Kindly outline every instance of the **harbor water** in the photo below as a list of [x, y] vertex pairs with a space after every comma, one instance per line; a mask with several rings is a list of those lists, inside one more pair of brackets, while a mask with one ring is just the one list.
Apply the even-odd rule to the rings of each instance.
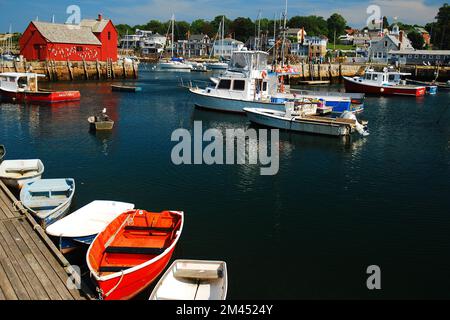
[[[370, 137], [354, 136], [346, 139], [280, 132], [280, 169], [276, 176], [261, 176], [259, 165], [174, 165], [171, 160], [171, 152], [176, 143], [171, 141], [172, 132], [179, 128], [193, 129], [194, 121], [202, 121], [204, 129], [248, 128], [249, 124], [245, 116], [194, 109], [188, 90], [179, 86], [179, 79], [208, 81], [211, 74], [154, 72], [147, 66], [141, 66], [140, 80], [123, 82], [142, 87], [142, 93], [111, 92], [110, 82], [83, 82], [48, 84], [49, 88], [80, 89], [82, 97], [81, 102], [53, 106], [0, 103], [0, 144], [7, 145], [7, 159], [41, 159], [45, 165], [44, 178], [74, 178], [77, 186], [73, 210], [95, 200], [115, 200], [135, 203], [137, 208], [155, 211], [169, 209], [185, 211], [186, 219], [184, 231], [173, 258], [223, 260], [227, 262], [229, 275], [228, 299], [259, 299], [450, 298], [450, 93], [441, 92], [437, 95], [419, 98], [401, 97], [384, 98], [367, 97], [365, 110], [359, 117], [369, 121]], [[90, 133], [87, 118], [104, 108], [116, 124], [111, 133]], [[370, 291], [367, 287], [367, 266], [376, 265], [381, 269], [381, 290]], [[336, 85], [331, 90], [342, 89]]]

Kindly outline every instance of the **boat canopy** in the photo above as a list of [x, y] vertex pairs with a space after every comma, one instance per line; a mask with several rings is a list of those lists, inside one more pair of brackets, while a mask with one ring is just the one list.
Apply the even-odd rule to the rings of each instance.
[[268, 53], [261, 51], [235, 51], [233, 53], [229, 67], [230, 70], [244, 71], [259, 70], [265, 70], [267, 66]]

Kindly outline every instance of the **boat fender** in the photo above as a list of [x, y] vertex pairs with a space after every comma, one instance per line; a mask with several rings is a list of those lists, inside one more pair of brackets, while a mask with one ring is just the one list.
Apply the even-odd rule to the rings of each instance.
[[261, 75], [262, 79], [265, 79], [267, 76], [267, 72], [266, 71], [262, 71]]

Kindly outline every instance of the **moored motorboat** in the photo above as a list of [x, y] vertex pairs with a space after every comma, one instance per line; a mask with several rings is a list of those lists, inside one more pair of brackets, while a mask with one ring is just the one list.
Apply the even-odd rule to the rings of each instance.
[[47, 227], [46, 233], [58, 239], [59, 248], [61, 252], [65, 253], [82, 245], [90, 245], [98, 233], [102, 231], [115, 219], [124, 212], [134, 209], [134, 204], [112, 201], [94, 201]]
[[96, 283], [100, 298], [110, 300], [129, 299], [135, 296], [151, 284], [163, 271], [168, 264], [182, 232], [184, 220], [184, 212], [168, 211], [153, 213], [142, 210], [132, 210], [123, 213], [109, 224], [104, 231], [98, 234], [88, 249], [86, 259], [91, 276]]
[[181, 260], [176, 260], [168, 269], [159, 281], [152, 292], [149, 300], [225, 300], [227, 295], [228, 279], [226, 263], [222, 261]]
[[25, 184], [20, 193], [20, 199], [24, 207], [34, 216], [37, 221], [44, 229], [68, 213], [70, 208], [75, 191], [75, 179], [67, 178], [65, 179], [43, 179]]
[[20, 189], [24, 184], [35, 181], [41, 179], [41, 177], [44, 172], [44, 165], [41, 160], [37, 159], [30, 160], [4, 160], [0, 165], [0, 178], [7, 186]]
[[332, 112], [339, 114], [346, 111], [359, 112], [363, 110], [364, 106], [363, 104], [364, 96], [359, 95], [358, 102], [348, 96], [334, 96], [318, 93], [314, 95], [305, 96], [301, 94], [291, 93], [289, 88], [284, 83], [285, 78], [298, 73], [294, 68], [288, 66], [284, 69], [274, 72], [268, 72], [267, 67], [267, 60], [268, 56], [266, 52], [256, 51], [238, 51], [234, 52], [228, 70], [217, 78], [210, 78], [213, 84], [205, 88], [193, 87], [189, 88], [195, 106], [218, 111], [240, 113], [244, 114], [244, 108], [257, 108], [284, 111], [284, 102], [291, 100], [306, 98], [314, 98], [322, 100], [325, 107], [332, 107]]
[[409, 73], [403, 73], [384, 68], [383, 72], [377, 72], [372, 69], [367, 69], [362, 77], [344, 77], [344, 81], [346, 92], [363, 93], [383, 96], [388, 95], [413, 96], [418, 97], [426, 95], [426, 90], [425, 86], [412, 85], [408, 85], [402, 77], [410, 75]]
[[6, 149], [4, 145], [0, 145], [0, 163], [2, 162], [6, 154]]
[[313, 103], [296, 106], [291, 102], [286, 104], [286, 111], [281, 111], [253, 108], [246, 108], [244, 109], [250, 121], [259, 125], [291, 131], [301, 132], [313, 134], [336, 136], [347, 136], [357, 132], [364, 136], [369, 135], [366, 126], [358, 122], [353, 113], [347, 111], [342, 116], [337, 118], [321, 116], [317, 114], [317, 106]]
[[54, 91], [39, 89], [38, 84], [38, 77], [46, 77], [43, 75], [32, 73], [22, 73], [10, 72], [8, 73], [0, 73], [0, 91], [1, 99], [6, 101], [19, 102], [51, 103], [74, 101], [80, 100], [80, 91]]

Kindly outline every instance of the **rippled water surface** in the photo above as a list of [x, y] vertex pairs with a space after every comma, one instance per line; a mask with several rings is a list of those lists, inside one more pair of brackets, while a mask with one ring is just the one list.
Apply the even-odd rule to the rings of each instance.
[[[274, 177], [260, 176], [260, 167], [252, 165], [214, 166], [174, 166], [169, 155], [175, 143], [171, 141], [171, 133], [178, 128], [192, 129], [194, 120], [202, 120], [204, 129], [247, 128], [246, 117], [194, 109], [186, 89], [179, 87], [179, 79], [207, 80], [210, 75], [161, 73], [151, 72], [146, 67], [137, 83], [144, 90], [140, 93], [111, 93], [110, 83], [58, 83], [49, 86], [58, 89], [79, 88], [82, 94], [82, 102], [54, 107], [0, 104], [0, 144], [6, 144], [8, 159], [39, 158], [45, 162], [45, 178], [72, 177], [78, 182], [74, 210], [96, 199], [109, 199], [136, 203], [136, 207], [154, 211], [169, 209], [185, 210], [186, 216], [185, 229], [173, 258], [218, 259], [228, 262], [230, 299], [283, 298], [287, 299], [356, 298], [450, 298], [450, 121], [449, 92], [423, 98], [366, 98], [366, 109], [361, 117], [368, 121], [371, 135], [366, 138], [353, 137], [347, 140], [282, 132], [280, 136], [280, 172]], [[111, 133], [93, 134], [89, 132], [86, 118], [104, 107], [117, 124]], [[376, 264], [382, 268], [382, 291], [371, 292], [366, 289], [366, 267]]]

